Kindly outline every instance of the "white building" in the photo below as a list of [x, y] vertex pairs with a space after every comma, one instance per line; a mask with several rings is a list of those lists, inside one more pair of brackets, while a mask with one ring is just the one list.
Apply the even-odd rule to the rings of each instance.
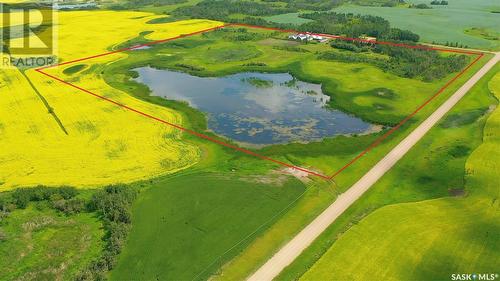
[[297, 33], [299, 34], [294, 34], [289, 36], [288, 38], [293, 40], [310, 41], [326, 42], [328, 40], [323, 37], [323, 36], [307, 33]]

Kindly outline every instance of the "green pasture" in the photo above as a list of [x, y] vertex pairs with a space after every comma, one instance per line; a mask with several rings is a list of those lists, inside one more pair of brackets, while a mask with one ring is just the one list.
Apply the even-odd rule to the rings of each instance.
[[354, 280], [382, 279], [387, 280], [449, 280], [451, 275], [458, 272], [496, 272], [500, 259], [498, 255], [500, 248], [499, 238], [493, 234], [500, 232], [498, 206], [491, 206], [491, 199], [472, 202], [465, 199], [443, 199], [414, 203], [391, 205], [376, 211], [343, 235], [326, 253], [300, 280]]
[[366, 194], [345, 213], [289, 267], [281, 275], [279, 280], [297, 279], [302, 276], [303, 280], [334, 279], [364, 280], [370, 278], [392, 280], [410, 279], [415, 280], [431, 279], [436, 280], [448, 280], [451, 273], [462, 272], [484, 272], [495, 271], [499, 261], [498, 253], [500, 240], [492, 233], [498, 233], [498, 187], [500, 182], [496, 160], [498, 141], [498, 110], [491, 112], [497, 102], [492, 93], [498, 98], [500, 83], [497, 66], [475, 86], [461, 102], [434, 128], [388, 173]]
[[149, 188], [141, 193], [133, 208], [133, 226], [125, 249], [121, 255], [117, 267], [112, 271], [111, 280], [151, 280], [155, 279], [166, 280], [196, 280], [205, 279], [224, 263], [237, 253], [281, 216], [281, 212], [296, 200], [304, 191], [304, 185], [296, 179], [278, 175], [244, 176], [235, 172], [231, 173], [213, 173], [195, 172], [162, 179], [157, 181]]
[[[496, 39], [476, 33], [465, 32], [472, 28], [479, 28], [494, 34], [499, 34], [500, 18], [497, 13], [492, 13], [500, 9], [499, 1], [489, 0], [449, 0], [449, 5], [437, 6], [432, 6], [432, 9], [411, 9], [403, 6], [393, 7], [378, 7], [364, 6], [344, 5], [333, 10], [336, 12], [362, 14], [368, 14], [382, 17], [390, 21], [391, 26], [409, 30], [420, 35], [422, 41], [430, 43], [435, 42], [441, 44], [448, 42], [458, 43], [473, 48], [496, 50], [500, 49], [500, 39], [496, 35]], [[412, 0], [411, 3], [425, 3], [429, 5], [430, 1], [424, 0]]]

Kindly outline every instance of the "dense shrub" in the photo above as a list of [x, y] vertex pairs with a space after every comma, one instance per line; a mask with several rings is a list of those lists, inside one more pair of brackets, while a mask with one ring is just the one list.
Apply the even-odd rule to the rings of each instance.
[[330, 10], [335, 7], [338, 6], [344, 2], [346, 2], [342, 0], [282, 0], [282, 2], [286, 2], [287, 3], [287, 7], [299, 10], [325, 11]]
[[437, 0], [434, 0], [429, 3], [432, 5], [448, 5], [448, 1], [442, 0], [441, 1]]
[[459, 55], [441, 56], [436, 51], [397, 47], [379, 44], [369, 45], [357, 42], [345, 41], [332, 41], [331, 46], [335, 48], [358, 52], [370, 50], [376, 53], [387, 55], [390, 59], [383, 59], [360, 55], [353, 56], [336, 52], [324, 52], [318, 55], [318, 58], [326, 60], [333, 60], [345, 62], [360, 62], [372, 64], [384, 70], [405, 78], [419, 78], [425, 81], [431, 81], [443, 78], [450, 73], [454, 72], [466, 66], [468, 59], [465, 55]]
[[105, 239], [106, 243], [105, 249], [103, 255], [98, 259], [93, 262], [79, 273], [76, 280], [102, 280], [106, 272], [112, 269], [116, 263], [116, 256], [120, 253], [130, 229], [131, 217], [131, 206], [137, 195], [137, 191], [130, 187], [121, 185], [109, 186], [95, 193], [88, 204], [88, 210], [96, 212], [104, 221], [104, 226], [106, 231], [106, 235]]
[[137, 194], [135, 190], [129, 187], [120, 185], [112, 185], [114, 186], [109, 186], [95, 193], [92, 197], [88, 206], [90, 211], [95, 211], [107, 221], [111, 222], [130, 223], [131, 217], [130, 210], [130, 206]]
[[51, 204], [53, 208], [62, 212], [68, 215], [79, 213], [85, 210], [85, 201], [82, 199], [77, 198], [73, 198], [68, 200], [61, 198], [51, 198]]
[[199, 67], [185, 64], [181, 63], [177, 63], [176, 65], [175, 63], [175, 66], [181, 68], [186, 69], [192, 71], [203, 71], [204, 69], [203, 67]]
[[324, 33], [344, 35], [350, 37], [371, 36], [376, 37], [379, 39], [386, 39], [402, 41], [413, 41], [415, 42], [419, 40], [419, 36], [409, 31], [390, 27], [390, 23], [381, 17], [368, 15], [357, 15], [349, 13], [323, 12], [313, 12], [315, 13], [301, 14], [301, 17], [313, 20], [313, 21], [301, 25], [299, 29], [320, 33]]
[[266, 63], [258, 62], [251, 62], [249, 63], [243, 64], [243, 66], [252, 66], [263, 67], [268, 65]]
[[340, 40], [335, 40], [330, 43], [330, 44], [332, 48], [347, 50], [359, 53], [360, 52], [365, 52], [369, 51], [369, 47], [362, 43], [354, 42], [348, 42]]
[[[104, 238], [106, 245], [102, 256], [96, 260], [92, 262], [77, 275], [76, 280], [106, 280], [105, 276], [106, 272], [112, 269], [116, 262], [116, 257], [120, 253], [130, 229], [131, 217], [131, 206], [137, 195], [136, 190], [128, 186], [120, 185], [114, 185], [95, 192], [88, 202], [83, 199], [75, 197], [79, 194], [78, 190], [71, 187], [62, 187], [52, 188], [41, 186], [30, 188], [21, 188], [13, 191], [0, 194], [0, 221], [9, 214], [8, 213], [16, 208], [26, 208], [30, 202], [38, 202], [45, 201], [49, 204], [38, 204], [35, 206], [42, 207], [47, 206], [59, 211], [67, 215], [71, 215], [83, 212], [95, 212], [103, 220], [106, 233]], [[6, 236], [0, 231], [0, 241]]]
[[412, 4], [408, 7], [410, 8], [423, 9], [429, 9], [433, 8], [423, 3], [419, 3], [421, 4]]
[[331, 60], [344, 62], [357, 63], [368, 63], [379, 67], [382, 68], [387, 64], [390, 62], [387, 60], [360, 55], [354, 55], [345, 53], [333, 52], [323, 52], [318, 55], [319, 60], [320, 59], [327, 60]]
[[54, 195], [58, 195], [64, 199], [69, 199], [77, 195], [77, 190], [71, 187], [65, 187], [49, 188], [42, 186], [38, 186], [31, 188], [24, 188], [16, 189], [12, 194], [13, 203], [15, 204], [17, 208], [23, 209], [27, 207], [28, 203], [34, 201], [43, 201], [48, 200]]
[[392, 58], [391, 59], [390, 63], [386, 65], [386, 69], [400, 76], [409, 78], [420, 77], [425, 81], [430, 81], [443, 78], [450, 73], [455, 72], [466, 66], [468, 59], [466, 55], [459, 55], [441, 56], [438, 52], [430, 50], [423, 50], [397, 47], [386, 45], [375, 45], [374, 48], [375, 52], [387, 55]]

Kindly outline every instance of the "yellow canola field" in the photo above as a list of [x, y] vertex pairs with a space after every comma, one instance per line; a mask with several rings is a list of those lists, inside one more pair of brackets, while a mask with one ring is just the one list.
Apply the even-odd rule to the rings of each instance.
[[[2, 17], [0, 17], [0, 27], [13, 26], [22, 25], [25, 23], [24, 20], [24, 13], [22, 12], [13, 12], [8, 14], [9, 20], [8, 25], [6, 19], [2, 14]], [[39, 11], [35, 10], [30, 10], [29, 12], [30, 22], [36, 23], [40, 23], [42, 20], [42, 16]], [[10, 2], [10, 3], [3, 0], [2, 1], [1, 3], [9, 4], [13, 4], [17, 2], [14, 1]], [[0, 11], [5, 11], [0, 8]], [[23, 2], [19, 2], [17, 3], [21, 3]]]
[[6, 4], [15, 4], [29, 2], [28, 0], [2, 0], [1, 3]]
[[187, 20], [170, 23], [158, 24], [147, 24], [147, 22], [159, 16], [141, 12], [133, 12], [127, 11], [123, 12], [107, 11], [76, 11], [74, 12], [60, 12], [58, 15], [59, 29], [58, 52], [63, 61], [71, 60], [83, 57], [92, 56], [106, 51], [112, 46], [137, 37], [141, 32], [150, 31], [154, 31], [144, 37], [148, 39], [159, 40], [174, 37], [182, 34], [186, 34], [222, 25], [221, 22], [205, 20]]
[[[47, 185], [51, 186], [68, 185], [79, 187], [94, 187], [116, 183], [125, 183], [174, 172], [195, 164], [200, 156], [199, 148], [184, 141], [182, 133], [178, 130], [113, 105], [53, 80], [32, 70], [26, 72], [32, 83], [54, 111], [67, 133], [61, 127], [26, 78], [17, 70], [1, 70], [0, 78], [0, 191], [22, 186]], [[147, 24], [154, 16], [141, 12], [80, 11], [76, 12], [60, 12], [59, 17], [59, 55], [66, 61], [103, 52], [111, 46], [133, 38], [143, 31], [153, 31], [150, 38], [167, 38], [216, 26], [221, 23], [201, 20], [194, 20], [160, 24]], [[182, 116], [175, 111], [141, 101], [108, 86], [97, 73], [69, 76], [62, 74], [62, 68], [47, 71], [96, 93], [104, 95], [129, 106], [176, 124], [183, 124]], [[126, 54], [116, 54], [84, 62], [89, 65], [106, 63], [118, 59], [126, 59]]]

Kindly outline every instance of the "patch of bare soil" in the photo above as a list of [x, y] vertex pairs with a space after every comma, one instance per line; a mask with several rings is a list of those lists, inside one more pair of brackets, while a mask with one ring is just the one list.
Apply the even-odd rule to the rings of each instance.
[[302, 181], [306, 182], [310, 180], [308, 176], [309, 176], [309, 173], [293, 168], [288, 167], [281, 170], [280, 170], [281, 172], [286, 174], [291, 175]]
[[448, 191], [449, 195], [456, 197], [461, 197], [466, 195], [466, 193], [464, 189], [462, 188], [449, 188]]
[[272, 38], [268, 38], [257, 42], [261, 45], [270, 46], [295, 46], [300, 44], [300, 42], [295, 41], [278, 39]]

